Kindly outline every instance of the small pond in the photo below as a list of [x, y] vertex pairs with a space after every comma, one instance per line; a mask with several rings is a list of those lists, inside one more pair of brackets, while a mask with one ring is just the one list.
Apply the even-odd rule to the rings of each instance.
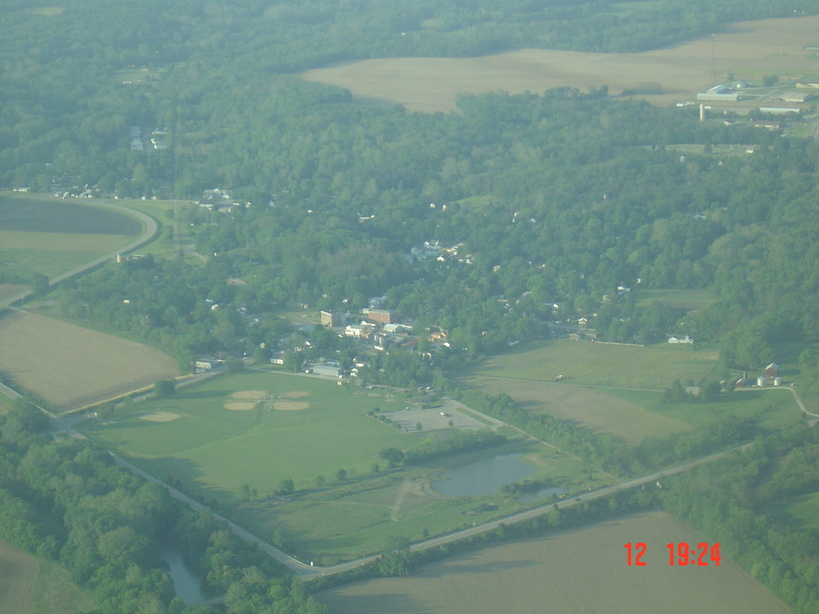
[[442, 479], [434, 481], [431, 485], [433, 491], [440, 494], [452, 496], [480, 496], [495, 492], [503, 485], [516, 482], [535, 472], [535, 468], [519, 459], [520, 453], [511, 453], [477, 461], [448, 470], [441, 474]]
[[189, 570], [185, 564], [180, 553], [177, 549], [171, 547], [167, 547], [160, 550], [160, 555], [170, 567], [169, 575], [172, 581], [176, 597], [183, 601], [186, 606], [205, 601], [206, 597], [202, 594], [200, 579]]

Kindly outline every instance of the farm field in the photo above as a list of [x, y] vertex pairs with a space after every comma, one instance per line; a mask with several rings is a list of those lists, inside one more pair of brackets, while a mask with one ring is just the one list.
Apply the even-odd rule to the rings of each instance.
[[[517, 351], [490, 359], [458, 381], [490, 395], [507, 393], [524, 408], [535, 413], [547, 413], [596, 431], [609, 433], [637, 446], [646, 436], [662, 437], [705, 424], [721, 416], [758, 417], [763, 428], [777, 429], [799, 421], [802, 415], [791, 395], [782, 390], [746, 390], [707, 404], [663, 402], [660, 388], [669, 387], [674, 379], [700, 381], [710, 373], [717, 358], [716, 352], [664, 346], [638, 347], [565, 340], [529, 343]], [[561, 374], [569, 376], [569, 381], [554, 382], [554, 377]]]
[[[527, 49], [476, 58], [396, 58], [374, 59], [311, 70], [302, 74], [303, 78], [349, 89], [357, 98], [386, 101], [405, 105], [408, 110], [430, 112], [453, 112], [458, 93], [477, 94], [502, 90], [512, 93], [538, 92], [557, 87], [574, 87], [584, 91], [591, 87], [609, 85], [611, 93], [616, 95], [641, 83], [658, 82], [664, 93], [643, 97], [662, 107], [690, 98], [697, 92], [711, 86], [712, 41], [710, 36], [667, 48], [634, 54], [606, 54], [551, 50]], [[802, 50], [805, 45], [816, 44], [816, 33], [819, 29], [819, 16], [800, 17], [735, 23], [729, 31], [715, 35], [714, 50], [716, 73], [721, 80], [730, 72], [737, 78], [759, 81], [764, 74], [780, 75], [780, 81], [817, 71], [815, 52]]]
[[568, 383], [577, 385], [659, 390], [669, 386], [676, 379], [684, 381], [690, 378], [698, 383], [710, 374], [718, 358], [718, 353], [714, 351], [662, 345], [642, 347], [562, 339], [554, 341], [535, 342], [516, 346], [516, 350], [484, 361], [473, 375], [519, 380], [554, 381], [559, 374], [568, 377]]
[[4, 614], [58, 614], [87, 612], [97, 606], [87, 592], [71, 583], [66, 572], [50, 561], [40, 560], [17, 549], [5, 542], [0, 541], [0, 611]]
[[[670, 567], [665, 544], [672, 542], [698, 543], [705, 540], [695, 531], [662, 511], [623, 518], [560, 534], [491, 547], [427, 566], [411, 577], [369, 580], [313, 595], [337, 614], [376, 612], [380, 614], [495, 614], [499, 612], [570, 612], [580, 614], [612, 613], [653, 614], [660, 612], [670, 614], [786, 614], [791, 611], [768, 590], [730, 561], [723, 551], [720, 567]], [[648, 547], [644, 567], [627, 566], [624, 543], [645, 542]]]
[[28, 614], [30, 603], [34, 595], [36, 580], [39, 571], [39, 567], [36, 559], [0, 540], [0, 612], [11, 614]]
[[132, 341], [90, 330], [65, 322], [37, 314], [18, 312], [0, 315], [0, 369], [9, 379], [52, 404], [60, 411], [74, 409], [152, 384], [157, 380], [175, 376], [178, 372], [175, 360], [157, 349]]
[[10, 197], [0, 194], [0, 271], [11, 274], [27, 275], [33, 273], [39, 273], [51, 278], [63, 273], [127, 244], [141, 232], [141, 223], [135, 219], [106, 209], [54, 199]]
[[[605, 476], [594, 474], [589, 478], [579, 460], [533, 441], [518, 441], [503, 446], [450, 456], [418, 466], [389, 469], [378, 453], [389, 446], [405, 450], [424, 439], [448, 437], [451, 428], [435, 423], [440, 409], [403, 411], [415, 400], [385, 389], [367, 390], [352, 386], [338, 386], [336, 381], [282, 373], [223, 374], [181, 391], [170, 399], [144, 401], [118, 410], [111, 419], [80, 422], [76, 428], [158, 477], [177, 479], [183, 491], [215, 501], [233, 518], [265, 539], [284, 545], [286, 550], [324, 565], [382, 549], [389, 536], [400, 534], [419, 540], [425, 530], [434, 535], [479, 519], [483, 520], [521, 508], [514, 499], [495, 496], [447, 497], [430, 492], [429, 484], [445, 469], [501, 454], [520, 454], [523, 461], [533, 467], [532, 479], [550, 478], [570, 489], [603, 485]], [[480, 422], [447, 405], [447, 412], [459, 428], [481, 427]], [[292, 496], [273, 496], [282, 481], [293, 480], [296, 491]], [[397, 429], [403, 414], [413, 414], [412, 428]], [[386, 424], [366, 414], [376, 408], [393, 422]], [[424, 412], [428, 412], [430, 424], [417, 432], [415, 420], [425, 423]], [[338, 469], [346, 470], [346, 479], [338, 480]]]

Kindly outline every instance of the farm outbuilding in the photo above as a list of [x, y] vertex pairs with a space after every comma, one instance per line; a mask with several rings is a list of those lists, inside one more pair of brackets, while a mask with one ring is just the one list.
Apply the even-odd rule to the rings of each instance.
[[779, 366], [775, 363], [770, 363], [765, 369], [765, 377], [772, 379], [776, 378], [778, 375]]
[[340, 367], [336, 366], [326, 365], [314, 365], [312, 368], [313, 373], [316, 375], [328, 376], [333, 377], [339, 377], [342, 375], [342, 371]]

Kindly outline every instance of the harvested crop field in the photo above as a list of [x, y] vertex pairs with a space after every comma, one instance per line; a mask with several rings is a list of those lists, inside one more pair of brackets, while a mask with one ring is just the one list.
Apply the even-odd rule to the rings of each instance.
[[[730, 561], [723, 551], [720, 567], [670, 567], [665, 543], [673, 542], [699, 543], [705, 540], [694, 530], [662, 511], [628, 517], [561, 534], [491, 547], [428, 566], [410, 577], [369, 580], [313, 595], [321, 602], [326, 603], [335, 614], [374, 612], [381, 614], [496, 614], [500, 612], [556, 612], [626, 614], [691, 614], [786, 614], [791, 611], [768, 590]], [[644, 567], [627, 566], [624, 543], [643, 542], [648, 546]]]
[[476, 388], [487, 394], [493, 395], [507, 393], [522, 407], [535, 413], [548, 413], [562, 420], [580, 424], [592, 429], [610, 433], [621, 438], [630, 444], [639, 444], [647, 434], [660, 437], [689, 429], [689, 425], [675, 418], [652, 412], [638, 404], [616, 397], [601, 390], [561, 383], [496, 379], [476, 378], [464, 378], [463, 383]]
[[[611, 54], [532, 49], [527, 49], [476, 58], [396, 58], [372, 59], [308, 71], [302, 74], [303, 78], [349, 89], [356, 97], [404, 104], [409, 110], [430, 112], [455, 110], [456, 96], [461, 93], [474, 94], [503, 90], [511, 93], [538, 92], [557, 87], [574, 87], [584, 90], [605, 85], [616, 95], [641, 83], [654, 82], [661, 84], [663, 93], [644, 97], [655, 104], [668, 105], [688, 98], [711, 85], [712, 41], [710, 36], [667, 48], [635, 54]], [[815, 52], [802, 50], [807, 45], [817, 44], [818, 16], [738, 22], [726, 32], [715, 35], [713, 46], [718, 79], [726, 79], [729, 72], [742, 79], [758, 79], [767, 74], [795, 76], [817, 72]]]
[[34, 594], [39, 568], [37, 560], [33, 557], [13, 547], [5, 542], [0, 541], [0, 611], [4, 614], [28, 614]]
[[310, 404], [306, 402], [294, 401], [275, 401], [273, 404], [274, 409], [278, 410], [287, 411], [294, 411], [308, 409], [310, 406]]
[[97, 402], [152, 384], [158, 380], [171, 378], [178, 374], [175, 360], [157, 349], [132, 341], [90, 330], [68, 323], [36, 314], [17, 312], [0, 317], [0, 371], [20, 386], [33, 392], [62, 411], [73, 409]]
[[167, 412], [158, 411], [153, 413], [140, 416], [140, 419], [145, 420], [151, 422], [156, 422], [161, 423], [168, 422], [181, 418], [178, 414]]

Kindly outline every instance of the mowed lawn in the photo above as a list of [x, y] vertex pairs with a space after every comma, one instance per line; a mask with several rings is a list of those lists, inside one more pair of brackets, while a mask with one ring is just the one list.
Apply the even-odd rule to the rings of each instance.
[[[670, 567], [666, 544], [684, 542], [696, 544], [706, 540], [691, 528], [662, 511], [632, 516], [557, 535], [491, 547], [425, 567], [411, 577], [370, 580], [315, 594], [315, 598], [328, 605], [334, 614], [358, 614], [362, 612], [385, 614], [495, 614], [499, 612], [597, 614], [691, 614], [786, 614], [791, 611], [768, 590], [730, 561], [724, 551], [719, 567]], [[646, 567], [627, 566], [625, 543], [647, 543]]]
[[691, 377], [697, 384], [712, 371], [718, 358], [717, 351], [695, 350], [690, 346], [681, 347], [668, 345], [642, 347], [563, 339], [519, 345], [517, 350], [487, 360], [472, 373], [479, 376], [546, 382], [552, 382], [560, 375], [566, 376], [569, 384], [659, 390], [670, 386], [675, 379], [685, 381]]
[[[168, 474], [222, 501], [236, 497], [243, 483], [267, 495], [284, 479], [293, 479], [298, 487], [310, 486], [319, 474], [330, 480], [341, 467], [348, 472], [369, 472], [371, 463], [378, 460], [378, 451], [391, 446], [407, 449], [422, 435], [401, 432], [368, 416], [366, 411], [402, 406], [399, 397], [386, 398], [384, 393], [356, 394], [361, 389], [337, 385], [336, 381], [279, 373], [249, 373], [217, 376], [199, 385], [181, 389], [174, 398], [137, 403], [128, 412], [117, 415], [108, 423], [90, 422], [79, 425], [95, 438], [136, 460], [138, 464], [161, 477]], [[242, 398], [255, 396], [269, 398], [256, 402]], [[244, 404], [248, 409], [226, 409], [234, 404]], [[282, 410], [276, 407], [307, 406], [302, 409]]]
[[706, 37], [663, 49], [627, 54], [610, 54], [538, 49], [526, 49], [475, 58], [377, 58], [310, 70], [301, 75], [304, 79], [347, 88], [358, 98], [381, 100], [405, 105], [408, 110], [429, 112], [454, 111], [457, 94], [478, 94], [501, 90], [513, 93], [538, 92], [557, 87], [574, 87], [583, 90], [608, 84], [611, 94], [616, 95], [641, 83], [654, 82], [661, 84], [663, 94], [640, 97], [663, 106], [691, 98], [711, 85], [711, 68], [713, 64], [720, 79], [730, 72], [737, 78], [760, 82], [763, 75], [777, 74], [783, 82], [786, 75], [812, 74], [816, 71], [815, 52], [804, 50], [803, 46], [816, 44], [816, 33], [819, 29], [819, 16], [736, 23], [726, 32]]
[[0, 316], [0, 371], [17, 384], [33, 392], [62, 411], [76, 408], [152, 384], [157, 380], [172, 377], [178, 374], [176, 361], [159, 350], [143, 344], [87, 329], [65, 322], [33, 313], [14, 312]]
[[5, 542], [0, 541], [0, 614], [61, 614], [85, 612], [95, 609], [96, 605], [88, 592], [72, 584], [64, 570], [50, 561], [40, 560], [17, 549]]

